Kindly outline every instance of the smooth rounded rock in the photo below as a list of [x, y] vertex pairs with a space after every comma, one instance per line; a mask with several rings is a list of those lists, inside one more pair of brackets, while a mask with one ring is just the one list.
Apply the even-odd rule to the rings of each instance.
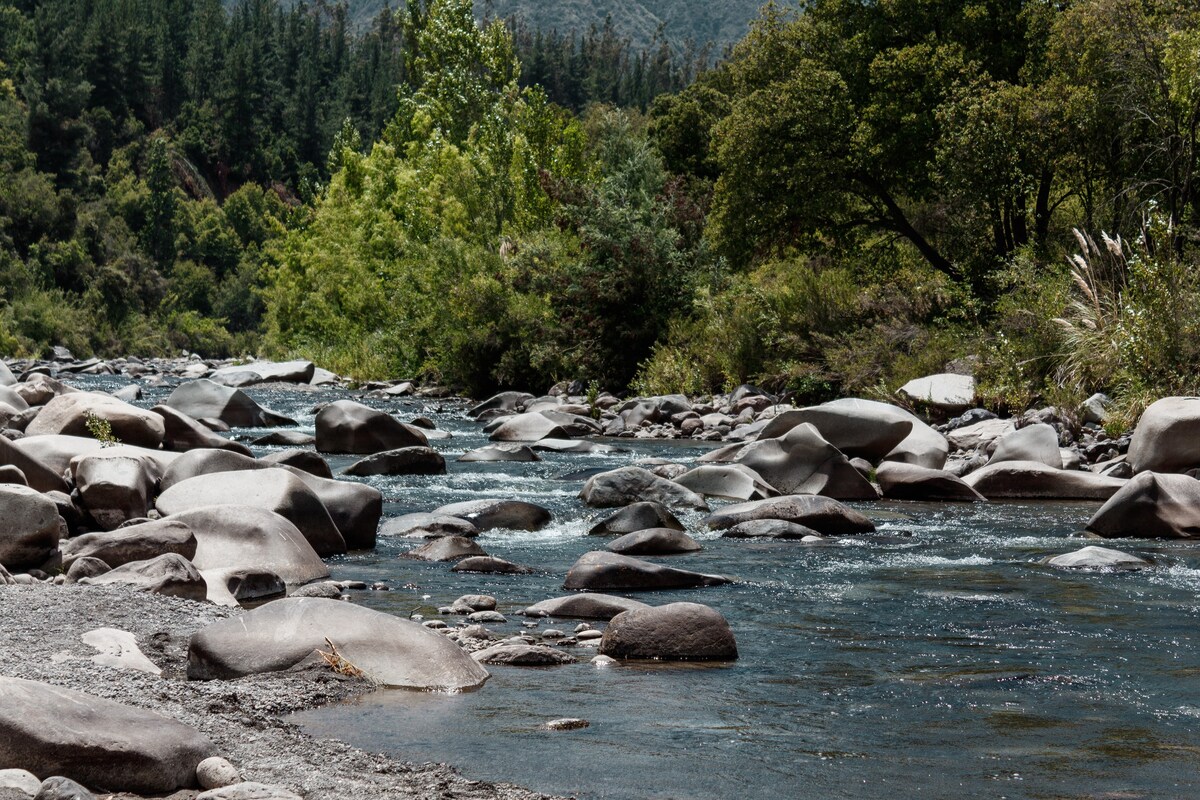
[[428, 447], [428, 439], [421, 429], [403, 423], [389, 414], [349, 400], [340, 400], [324, 406], [316, 416], [316, 449], [323, 453], [371, 454], [410, 447]]
[[430, 447], [407, 447], [376, 453], [356, 462], [344, 470], [342, 474], [360, 477], [379, 475], [441, 475], [446, 473], [446, 463], [444, 457]]
[[242, 782], [241, 774], [227, 759], [217, 756], [206, 759], [199, 764], [196, 771], [198, 784], [204, 789], [213, 789], [228, 786]]
[[50, 400], [26, 429], [28, 435], [66, 435], [84, 437], [91, 436], [88, 426], [88, 419], [93, 416], [108, 423], [113, 437], [120, 443], [147, 448], [157, 448], [162, 442], [165, 435], [164, 423], [160, 416], [105, 394], [86, 392], [77, 392], [58, 396]]
[[1200, 397], [1167, 397], [1152, 403], [1143, 413], [1136, 426], [1129, 445], [1128, 460], [1135, 473], [1145, 472], [1176, 473], [1200, 467]]
[[218, 420], [232, 427], [270, 427], [296, 424], [295, 421], [264, 408], [239, 389], [228, 387], [206, 379], [199, 379], [183, 383], [173, 391], [164, 404], [173, 408], [197, 420], [208, 418]]
[[569, 570], [563, 585], [566, 589], [635, 591], [716, 586], [731, 583], [731, 579], [723, 576], [703, 574], [663, 566], [643, 560], [608, 552], [592, 551], [581, 556]]
[[300, 663], [320, 660], [317, 650], [328, 651], [327, 639], [332, 642], [342, 657], [379, 685], [422, 690], [459, 691], [479, 688], [489, 675], [458, 646], [441, 635], [414, 622], [341, 601], [312, 598], [288, 598], [272, 602], [231, 619], [212, 624], [193, 635], [189, 647], [188, 677], [193, 680], [230, 679], [253, 674], [288, 669]]
[[675, 482], [701, 495], [743, 501], [762, 499], [777, 495], [778, 491], [766, 482], [753, 470], [743, 464], [702, 464], [674, 478]]
[[59, 513], [55, 503], [31, 488], [14, 484], [0, 484], [0, 564], [10, 569], [19, 569], [41, 566], [57, 552], [61, 530]]
[[652, 528], [623, 535], [609, 542], [607, 546], [609, 551], [626, 555], [664, 555], [697, 552], [703, 549], [700, 543], [684, 532], [668, 528]]
[[684, 526], [666, 506], [651, 500], [629, 504], [599, 521], [589, 531], [589, 535], [625, 534], [652, 528], [668, 528], [680, 531], [684, 531]]
[[1086, 529], [1090, 532], [1106, 538], [1130, 537], [1142, 538], [1193, 539], [1200, 537], [1200, 481], [1187, 475], [1143, 472], [1131, 479], [1108, 499], [1087, 524]]
[[451, 535], [469, 537], [477, 536], [480, 532], [474, 524], [467, 520], [457, 516], [433, 513], [414, 513], [387, 519], [383, 522], [379, 530], [379, 535], [386, 537], [392, 536], [414, 538], [434, 538]]
[[807, 538], [820, 535], [817, 531], [807, 526], [779, 519], [759, 519], [742, 522], [723, 531], [722, 536], [726, 538], [757, 539], [802, 540]]
[[771, 439], [759, 439], [744, 446], [734, 458], [735, 463], [748, 467], [772, 488], [783, 494], [814, 494], [841, 499], [874, 500], [878, 498], [877, 490], [849, 463], [848, 458], [835, 447], [821, 437], [814, 425], [804, 423], [795, 427], [782, 437]]
[[777, 519], [797, 523], [813, 529], [822, 535], [849, 535], [869, 533], [875, 531], [875, 525], [861, 513], [831, 498], [813, 495], [790, 495], [763, 500], [731, 505], [721, 509], [704, 520], [704, 524], [713, 529], [726, 529], [747, 521], [765, 519]]
[[629, 466], [594, 475], [587, 480], [579, 496], [587, 506], [601, 508], [623, 506], [642, 501], [653, 501], [669, 507], [708, 510], [708, 505], [700, 495], [676, 483], [659, 477], [641, 467]]
[[195, 784], [197, 763], [215, 754], [215, 745], [192, 728], [152, 712], [56, 686], [0, 676], [0, 764], [21, 764], [35, 774], [65, 776], [87, 785], [103, 786], [110, 790], [148, 794], [167, 793]]
[[301, 796], [282, 786], [247, 781], [206, 791], [195, 796], [194, 800], [305, 800]]
[[1046, 558], [1041, 562], [1049, 566], [1068, 569], [1136, 569], [1152, 566], [1151, 562], [1139, 557], [1104, 547], [1089, 546], [1073, 552]]
[[499, 644], [472, 653], [471, 657], [477, 662], [492, 665], [523, 666], [553, 666], [577, 663], [578, 659], [562, 650], [542, 645], [518, 644]]
[[1125, 479], [1114, 478], [1087, 472], [1055, 469], [1040, 462], [1007, 461], [996, 463], [991, 463], [965, 476], [962, 480], [989, 500], [1004, 499], [1035, 499], [1106, 500], [1115, 494], [1126, 483]]
[[523, 611], [524, 615], [537, 617], [544, 616], [577, 619], [594, 619], [607, 620], [624, 611], [650, 607], [645, 603], [631, 599], [602, 593], [588, 592], [544, 600], [530, 606]]
[[999, 439], [988, 464], [1007, 462], [1038, 462], [1054, 469], [1063, 469], [1063, 462], [1059, 448], [1059, 439], [1057, 431], [1050, 424], [1040, 423], [1017, 429]]
[[161, 403], [150, 410], [163, 419], [165, 431], [163, 442], [164, 449], [181, 452], [185, 452], [197, 448], [225, 449], [251, 457], [251, 451], [245, 445], [220, 436], [183, 412]]
[[552, 516], [550, 511], [538, 505], [524, 501], [507, 499], [481, 499], [446, 505], [434, 510], [434, 514], [458, 517], [472, 523], [479, 532], [497, 529], [539, 531], [551, 522]]
[[63, 776], [52, 776], [41, 783], [37, 792], [32, 800], [95, 800], [95, 795], [85, 787], [79, 783]]
[[301, 470], [317, 477], [328, 479], [333, 479], [332, 471], [327, 461], [318, 454], [312, 451], [297, 449], [290, 449], [265, 455], [258, 459], [262, 463], [270, 465], [286, 466]]
[[534, 569], [492, 556], [469, 556], [457, 562], [452, 568], [452, 572], [473, 573], [508, 574], [532, 574]]
[[208, 587], [203, 577], [190, 561], [175, 553], [169, 553], [147, 560], [130, 562], [100, 575], [79, 580], [81, 585], [122, 585], [140, 591], [200, 601], [206, 600]]
[[402, 554], [406, 558], [438, 562], [455, 561], [472, 556], [487, 556], [486, 552], [477, 543], [470, 539], [458, 536], [445, 536], [432, 539], [421, 546]]
[[151, 456], [132, 453], [127, 454], [115, 449], [76, 457], [69, 464], [78, 493], [79, 504], [95, 524], [103, 530], [112, 530], [129, 520], [147, 517], [151, 504], [151, 499], [157, 492], [162, 474], [161, 464]]
[[919, 465], [896, 462], [882, 462], [876, 470], [876, 477], [885, 498], [909, 500], [978, 502], [986, 499], [983, 495], [960, 478], [942, 470], [933, 470]]
[[733, 632], [724, 617], [714, 609], [698, 603], [672, 603], [667, 605], [625, 612], [611, 619], [600, 643], [601, 654], [620, 659], [647, 659], [677, 661], [729, 661], [739, 657]]
[[121, 566], [135, 561], [147, 560], [167, 553], [174, 553], [190, 560], [195, 557], [197, 550], [197, 539], [191, 528], [181, 520], [170, 518], [133, 525], [115, 530], [85, 534], [62, 542], [60, 546], [62, 553], [64, 567], [69, 568], [80, 558], [93, 558], [102, 560], [110, 568]]
[[516, 415], [506, 419], [490, 433], [490, 440], [498, 442], [518, 442], [527, 443], [549, 438], [562, 439], [570, 438], [568, 432], [558, 423], [542, 413], [535, 412]]
[[516, 443], [505, 443], [486, 446], [465, 453], [457, 458], [457, 462], [470, 463], [505, 462], [526, 463], [540, 461], [541, 457], [527, 445]]

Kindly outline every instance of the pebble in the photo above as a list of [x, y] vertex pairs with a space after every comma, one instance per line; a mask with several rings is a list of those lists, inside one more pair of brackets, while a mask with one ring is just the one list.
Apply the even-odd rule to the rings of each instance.
[[603, 636], [603, 632], [589, 629], [577, 633], [576, 638], [578, 641], [583, 642], [601, 639]]
[[68, 778], [60, 776], [52, 776], [42, 782], [34, 800], [95, 800], [95, 796], [87, 789], [78, 783]]
[[577, 718], [562, 718], [546, 722], [543, 727], [548, 730], [555, 731], [563, 731], [583, 729], [589, 727], [590, 723], [586, 720]]
[[495, 623], [499, 624], [506, 623], [507, 619], [501, 614], [495, 611], [478, 611], [467, 615], [467, 621], [474, 623]]
[[591, 630], [591, 625], [587, 623], [580, 623], [574, 629], [575, 633], [579, 633], [584, 631]]
[[432, 629], [447, 629], [448, 625], [443, 620], [429, 620], [422, 623], [424, 627]]
[[205, 789], [214, 789], [228, 786], [242, 782], [241, 774], [229, 761], [221, 757], [214, 756], [201, 761], [196, 770], [197, 780], [201, 787]]
[[560, 630], [550, 628], [541, 632], [542, 638], [561, 638], [565, 636], [564, 632]]
[[589, 662], [599, 668], [612, 666], [617, 663], [617, 660], [609, 656], [603, 655], [597, 655]]

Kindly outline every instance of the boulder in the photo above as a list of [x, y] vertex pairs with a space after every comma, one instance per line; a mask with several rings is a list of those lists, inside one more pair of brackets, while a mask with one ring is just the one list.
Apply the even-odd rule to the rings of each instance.
[[755, 471], [743, 464], [702, 464], [673, 479], [679, 484], [701, 495], [736, 500], [750, 500], [763, 499], [779, 493], [762, 479]]
[[520, 613], [532, 617], [548, 617], [607, 620], [625, 611], [647, 608], [651, 606], [636, 600], [607, 594], [588, 592], [544, 600], [529, 606]]
[[430, 540], [418, 547], [403, 554], [403, 557], [408, 558], [435, 562], [456, 561], [472, 556], [487, 556], [486, 551], [471, 539], [458, 536], [442, 536]]
[[249, 470], [283, 469], [296, 477], [312, 491], [324, 506], [329, 516], [350, 549], [369, 549], [375, 544], [378, 525], [382, 512], [382, 495], [378, 490], [363, 483], [326, 479], [290, 466], [275, 468], [270, 463], [219, 450], [196, 450], [179, 457], [164, 474], [161, 484], [164, 493], [182, 481], [200, 476]]
[[499, 499], [481, 499], [445, 505], [435, 510], [433, 514], [458, 517], [472, 523], [479, 532], [496, 529], [539, 531], [551, 522], [552, 516], [550, 511], [538, 505], [524, 501]]
[[828, 413], [833, 412], [844, 413], [851, 418], [870, 419], [873, 426], [881, 426], [888, 420], [907, 422], [912, 426], [910, 433], [884, 456], [884, 460], [912, 463], [934, 469], [940, 469], [944, 466], [949, 450], [946, 438], [910, 412], [902, 408], [886, 403], [855, 398], [845, 398], [828, 402], [817, 407]]
[[260, 602], [285, 596], [287, 592], [287, 585], [282, 578], [267, 569], [254, 567], [250, 568], [202, 572], [208, 590], [206, 598], [209, 602], [219, 605], [234, 607], [247, 602]]
[[[104, 448], [100, 442], [89, 437], [54, 435], [39, 435], [37, 436], [26, 436], [17, 441], [9, 442], [10, 446], [23, 454], [26, 459], [41, 465], [52, 473], [61, 476], [68, 471], [71, 460], [80, 455], [99, 452], [103, 450], [113, 451], [118, 448]], [[18, 463], [24, 471], [25, 467]]]
[[21, 793], [22, 797], [15, 800], [23, 800], [34, 797], [39, 791], [42, 781], [27, 770], [13, 768], [15, 769], [0, 769], [0, 790], [14, 790]]
[[1129, 445], [1128, 460], [1134, 472], [1181, 473], [1200, 466], [1200, 397], [1167, 397], [1159, 400], [1149, 406], [1138, 421]]
[[31, 488], [14, 484], [0, 484], [0, 564], [10, 569], [22, 569], [41, 566], [57, 553], [62, 523], [55, 503]]
[[630, 591], [687, 588], [724, 585], [733, 582], [725, 576], [703, 574], [663, 566], [639, 559], [608, 552], [592, 551], [581, 556], [570, 569], [564, 583], [564, 588], [576, 590], [609, 590]]
[[534, 451], [587, 454], [603, 454], [623, 452], [620, 448], [602, 443], [577, 439], [562, 439], [546, 438], [529, 445], [530, 449]]
[[1000, 438], [988, 463], [1015, 462], [1038, 462], [1054, 469], [1063, 469], [1063, 462], [1059, 449], [1059, 440], [1057, 431], [1049, 424], [1041, 423], [1027, 426], [1013, 431]]
[[429, 691], [433, 690], [453, 692], [476, 689], [485, 682], [489, 674], [453, 642], [415, 622], [337, 600], [317, 598], [289, 598], [271, 602], [237, 617], [212, 624], [193, 635], [189, 645], [188, 678], [195, 680], [232, 679], [259, 673], [285, 670], [303, 662], [315, 662], [321, 658], [317, 651], [329, 651], [328, 641], [335, 646], [339, 655], [379, 685]]
[[[283, 362], [260, 361], [256, 360], [246, 364], [224, 367], [213, 371], [210, 376], [213, 380], [223, 382], [232, 380], [242, 385], [253, 385], [254, 383], [269, 382], [308, 384], [312, 381], [316, 368], [312, 362], [303, 360]], [[248, 381], [243, 376], [248, 374], [254, 376]]]
[[1088, 546], [1079, 550], [1043, 559], [1041, 563], [1054, 567], [1070, 569], [1136, 569], [1152, 566], [1151, 562], [1139, 557], [1108, 548], [1093, 546]]
[[0, 386], [11, 386], [17, 383], [17, 380], [5, 361], [0, 360]]
[[65, 583], [76, 583], [84, 578], [101, 575], [111, 570], [111, 566], [99, 559], [85, 556], [75, 559], [70, 565], [65, 576]]
[[196, 508], [173, 515], [163, 521], [184, 525], [194, 533], [196, 548], [192, 561], [208, 582], [228, 585], [229, 575], [255, 569], [266, 570], [277, 576], [288, 586], [297, 586], [329, 577], [328, 568], [295, 524], [280, 515], [258, 507], [231, 505], [215, 505]]
[[68, 487], [62, 476], [62, 470], [57, 472], [25, 452], [21, 447], [0, 435], [0, 465], [11, 466], [21, 471], [27, 485], [39, 492], [68, 491]]
[[93, 454], [78, 456], [70, 462], [70, 468], [78, 494], [80, 506], [98, 527], [104, 530], [112, 530], [129, 520], [146, 517], [162, 476], [160, 463], [148, 455], [120, 453], [118, 448], [110, 448]]
[[315, 445], [316, 439], [314, 435], [295, 430], [281, 430], [268, 433], [253, 440], [251, 444], [261, 447], [270, 446], [301, 447]]
[[953, 430], [946, 434], [949, 443], [959, 450], [971, 451], [979, 447], [988, 445], [993, 441], [1001, 438], [1015, 431], [1014, 423], [1010, 420], [993, 418], [979, 421]]
[[16, 390], [5, 386], [0, 385], [0, 403], [7, 407], [11, 415], [16, 415], [28, 410], [31, 406], [22, 394]]
[[595, 475], [588, 479], [579, 495], [585, 504], [592, 507], [612, 507], [623, 506], [641, 501], [654, 501], [670, 507], [707, 510], [708, 506], [702, 497], [689, 489], [655, 475], [641, 467], [628, 466]]
[[168, 553], [148, 560], [130, 562], [100, 575], [81, 579], [79, 583], [85, 585], [119, 585], [128, 586], [140, 591], [200, 601], [206, 600], [208, 591], [205, 579], [188, 559], [174, 553]]
[[459, 561], [451, 568], [451, 572], [501, 574], [532, 574], [535, 570], [500, 558], [484, 555], [486, 556], [470, 556]]
[[622, 508], [595, 524], [589, 531], [589, 535], [625, 534], [652, 528], [668, 528], [683, 532], [684, 526], [663, 504], [651, 501], [635, 502]]
[[611, 619], [601, 641], [600, 654], [615, 658], [678, 661], [729, 661], [739, 657], [733, 632], [724, 617], [714, 609], [701, 604], [684, 602], [624, 612]]
[[986, 498], [960, 478], [942, 470], [935, 470], [912, 464], [885, 461], [881, 463], [876, 471], [876, 477], [885, 498], [892, 499], [938, 501], [962, 501], [969, 502], [984, 501]]
[[165, 404], [197, 420], [208, 418], [218, 420], [232, 427], [269, 427], [295, 425], [295, 421], [264, 408], [239, 389], [228, 387], [206, 379], [201, 379], [183, 383], [170, 394]]
[[799, 425], [807, 423], [814, 426], [822, 438], [847, 456], [864, 458], [873, 463], [878, 462], [905, 439], [913, 430], [914, 420], [877, 408], [885, 404], [830, 404], [785, 411], [768, 421], [759, 434], [758, 439], [780, 438]]
[[316, 416], [316, 448], [319, 452], [328, 453], [371, 454], [408, 447], [428, 447], [428, 439], [421, 429], [406, 424], [386, 413], [352, 401], [341, 400], [325, 405]]
[[506, 413], [513, 413], [523, 408], [525, 404], [535, 399], [533, 395], [521, 392], [509, 391], [500, 393], [477, 405], [466, 412], [469, 417], [477, 418], [485, 412], [492, 411], [498, 411]]
[[515, 415], [506, 419], [490, 433], [490, 440], [500, 442], [535, 442], [545, 438], [565, 439], [570, 438], [568, 432], [559, 424], [540, 412]]
[[974, 377], [966, 375], [944, 373], [911, 380], [899, 389], [897, 393], [910, 402], [930, 407], [944, 413], [959, 413], [971, 407], [974, 403], [976, 388]]
[[578, 659], [562, 650], [543, 645], [501, 643], [472, 653], [471, 657], [479, 663], [485, 664], [515, 666], [553, 666], [577, 663]]
[[158, 415], [129, 404], [104, 393], [77, 392], [58, 396], [50, 400], [26, 429], [27, 435], [62, 435], [86, 437], [91, 435], [86, 424], [90, 415], [109, 423], [113, 437], [121, 443], [139, 447], [156, 448], [162, 443], [165, 433], [163, 419]]
[[732, 505], [721, 509], [704, 520], [704, 524], [713, 529], [726, 529], [750, 520], [776, 519], [797, 523], [813, 529], [821, 535], [848, 535], [869, 533], [875, 530], [874, 524], [862, 514], [831, 498], [812, 495], [788, 495], [780, 497]]
[[167, 553], [174, 553], [193, 561], [197, 551], [197, 539], [191, 528], [185, 522], [175, 519], [165, 519], [137, 524], [110, 531], [84, 534], [61, 542], [63, 566], [69, 569], [75, 561], [84, 558], [94, 558], [102, 560], [109, 567], [118, 567], [132, 562], [148, 560]]
[[165, 517], [202, 507], [223, 504], [253, 506], [277, 513], [294, 523], [320, 556], [325, 557], [347, 552], [347, 544], [321, 500], [298, 476], [284, 469], [271, 468], [255, 471], [252, 477], [240, 472], [226, 472], [201, 475], [178, 482], [162, 492], [157, 501], [157, 508]]
[[242, 777], [239, 771], [227, 759], [220, 757], [210, 757], [197, 765], [197, 781], [203, 789], [211, 789], [234, 785], [242, 782]]
[[487, 462], [530, 462], [541, 461], [540, 457], [527, 445], [515, 443], [506, 443], [482, 447], [465, 453], [456, 460], [464, 463]]
[[1131, 479], [1108, 499], [1087, 524], [1086, 529], [1090, 532], [1106, 538], [1145, 538], [1194, 539], [1200, 537], [1200, 481], [1187, 475], [1142, 472]]
[[361, 477], [377, 475], [441, 475], [446, 473], [446, 463], [444, 457], [430, 447], [405, 447], [374, 454], [356, 462], [343, 471], [345, 475]]
[[213, 743], [192, 728], [155, 713], [68, 689], [16, 678], [0, 677], [0, 766], [19, 765], [39, 775], [63, 775], [84, 784], [140, 794], [164, 794], [195, 785], [197, 763], [217, 752]]
[[162, 418], [165, 431], [163, 442], [163, 449], [179, 452], [185, 452], [198, 448], [224, 449], [247, 456], [252, 456], [251, 451], [245, 445], [222, 437], [186, 414], [170, 406], [160, 404], [150, 410]]
[[17, 467], [10, 465], [4, 465], [0, 467], [0, 484], [12, 484], [24, 486], [28, 486], [28, 481], [22, 471]]
[[761, 539], [802, 540], [821, 536], [818, 532], [812, 528], [793, 522], [777, 519], [758, 519], [742, 522], [723, 531], [722, 536], [726, 538]]
[[813, 425], [804, 423], [795, 427], [782, 437], [771, 439], [759, 439], [743, 447], [735, 457], [735, 462], [751, 469], [772, 487], [785, 494], [817, 494], [838, 499], [876, 500], [878, 492], [849, 462], [848, 458], [835, 447], [823, 439]]
[[987, 465], [963, 478], [965, 482], [989, 500], [1012, 499], [1107, 500], [1125, 484], [1125, 480], [1104, 476], [1089, 472], [1058, 470], [1039, 462], [1006, 461]]
[[332, 471], [327, 461], [315, 452], [298, 449], [290, 449], [265, 455], [258, 459], [260, 463], [276, 466], [282, 466], [291, 467], [321, 478], [333, 479]]
[[702, 546], [686, 533], [669, 528], [652, 528], [623, 535], [609, 542], [606, 548], [612, 552], [627, 555], [666, 555], [702, 551]]
[[436, 538], [442, 536], [456, 536], [473, 537], [478, 535], [480, 531], [474, 524], [463, 518], [444, 514], [414, 513], [384, 520], [379, 532], [379, 536], [395, 536], [413, 538]]

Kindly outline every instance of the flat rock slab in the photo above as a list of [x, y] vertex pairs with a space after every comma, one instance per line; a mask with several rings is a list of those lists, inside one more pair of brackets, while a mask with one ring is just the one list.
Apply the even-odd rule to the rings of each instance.
[[379, 536], [392, 536], [414, 538], [434, 538], [451, 535], [469, 537], [477, 536], [480, 531], [474, 524], [463, 518], [446, 514], [428, 513], [413, 513], [397, 517], [386, 519], [380, 527]]
[[1043, 559], [1042, 563], [1054, 567], [1072, 569], [1138, 569], [1152, 566], [1151, 562], [1136, 556], [1108, 548], [1093, 546], [1089, 546], [1073, 552]]
[[592, 551], [581, 556], [569, 570], [563, 587], [567, 589], [600, 590], [620, 590], [631, 591], [716, 586], [731, 583], [731, 579], [723, 576], [703, 574], [663, 566], [639, 559], [602, 551]]
[[788, 495], [780, 497], [728, 506], [707, 517], [704, 522], [709, 528], [724, 529], [752, 520], [777, 519], [797, 523], [813, 529], [822, 535], [852, 535], [875, 532], [875, 525], [861, 513], [831, 498], [813, 495]]
[[514, 644], [500, 644], [472, 653], [471, 657], [479, 663], [499, 665], [520, 666], [553, 666], [577, 663], [578, 659], [566, 652], [550, 647], [542, 645]]
[[166, 793], [195, 785], [195, 767], [206, 758], [217, 754], [214, 744], [192, 728], [158, 714], [64, 688], [15, 678], [0, 677], [0, 769], [19, 766], [38, 775], [61, 775], [91, 786], [102, 786], [110, 790], [149, 794]]
[[529, 567], [511, 562], [500, 558], [486, 555], [482, 556], [469, 556], [457, 562], [450, 570], [454, 572], [475, 573], [506, 574], [531, 574], [535, 571]]
[[615, 617], [610, 621], [601, 641], [600, 653], [614, 658], [637, 659], [705, 661], [718, 660], [724, 661], [736, 659], [738, 655], [734, 634], [724, 617], [713, 608], [695, 603], [672, 603], [667, 605], [625, 612]]
[[196, 796], [194, 800], [304, 800], [301, 796], [281, 786], [265, 784], [247, 781], [203, 792]]
[[154, 675], [161, 675], [161, 669], [146, 657], [137, 644], [135, 635], [126, 631], [112, 628], [100, 628], [84, 633], [80, 640], [100, 651], [90, 659], [101, 666], [145, 672]]
[[487, 680], [489, 674], [453, 642], [417, 623], [341, 601], [317, 598], [288, 598], [271, 602], [237, 617], [216, 623], [192, 635], [189, 647], [188, 679], [230, 679], [258, 673], [284, 670], [303, 662], [320, 658], [316, 651], [328, 651], [328, 638], [343, 658], [379, 685], [420, 690], [460, 691], [478, 688]]
[[965, 477], [965, 482], [989, 500], [1010, 499], [1108, 500], [1127, 482], [1123, 479], [1108, 477], [1089, 472], [1055, 469], [1040, 462], [1030, 461], [1007, 461], [998, 463], [991, 463]]
[[740, 523], [723, 531], [722, 538], [797, 540], [820, 538], [820, 534], [816, 530], [800, 524], [780, 519], [758, 519]]
[[911, 380], [898, 390], [898, 394], [912, 402], [927, 405], [943, 411], [956, 412], [965, 410], [973, 405], [976, 392], [976, 385], [973, 376], [943, 373]]
[[607, 620], [625, 611], [651, 607], [647, 604], [636, 600], [607, 594], [588, 592], [544, 600], [527, 607], [520, 613], [532, 617], [556, 617], [574, 619], [594, 619]]

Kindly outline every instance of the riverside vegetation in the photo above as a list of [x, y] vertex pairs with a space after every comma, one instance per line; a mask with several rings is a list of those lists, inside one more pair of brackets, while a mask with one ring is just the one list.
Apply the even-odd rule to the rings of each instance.
[[704, 48], [662, 41], [642, 51], [611, 26], [579, 33], [535, 34], [520, 20], [479, 22], [468, 0], [419, 1], [354, 27], [346, 7], [247, 0], [227, 9], [217, 0], [0, 2], [0, 354], [29, 356], [61, 343], [77, 353], [300, 355], [361, 379], [422, 375], [474, 394], [572, 379], [650, 394], [728, 390], [748, 379], [807, 403], [841, 395], [886, 395], [912, 377], [952, 368], [975, 373], [983, 402], [1013, 412], [1041, 402], [1069, 408], [1099, 389], [1118, 401], [1113, 426], [1128, 425], [1155, 396], [1196, 393], [1196, 174], [1200, 111], [1200, 11], [1182, 0], [969, 3], [962, 0], [813, 0], [800, 8], [769, 3], [728, 56], [706, 69]]

